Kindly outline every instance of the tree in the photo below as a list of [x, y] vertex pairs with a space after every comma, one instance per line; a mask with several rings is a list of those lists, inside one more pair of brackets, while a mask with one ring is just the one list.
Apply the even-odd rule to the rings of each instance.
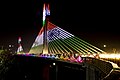
[[5, 76], [6, 72], [7, 73], [11, 66], [10, 66], [12, 63], [14, 59], [13, 56], [9, 51], [5, 50], [0, 50], [0, 80], [4, 80]]

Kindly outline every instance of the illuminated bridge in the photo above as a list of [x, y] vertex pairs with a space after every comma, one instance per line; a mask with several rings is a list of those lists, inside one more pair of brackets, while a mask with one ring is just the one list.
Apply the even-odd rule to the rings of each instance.
[[[18, 55], [22, 55], [23, 57], [27, 56], [31, 57], [30, 58], [34, 56], [35, 59], [35, 57], [39, 60], [38, 58], [40, 58], [40, 61], [44, 60], [47, 61], [48, 64], [52, 65], [56, 65], [55, 70], [56, 74], [58, 74], [57, 71], [58, 68], [58, 73], [60, 68], [57, 67], [62, 66], [61, 63], [65, 65], [63, 66], [66, 67], [73, 69], [77, 69], [81, 71], [83, 71], [85, 78], [82, 80], [100, 80], [106, 77], [112, 71], [113, 67], [114, 66], [110, 63], [106, 61], [100, 59], [100, 55], [102, 54], [106, 54], [106, 52], [87, 42], [79, 38], [63, 29], [50, 22], [49, 19], [50, 13], [49, 4], [44, 4], [43, 11], [43, 26], [38, 34], [38, 35], [35, 40], [29, 52], [30, 53], [24, 53], [21, 44], [21, 38], [19, 38], [18, 43], [19, 45], [17, 53]], [[72, 66], [69, 64], [72, 64], [76, 66]], [[55, 80], [60, 80], [56, 78]], [[48, 80], [50, 79], [46, 79], [44, 80]]]

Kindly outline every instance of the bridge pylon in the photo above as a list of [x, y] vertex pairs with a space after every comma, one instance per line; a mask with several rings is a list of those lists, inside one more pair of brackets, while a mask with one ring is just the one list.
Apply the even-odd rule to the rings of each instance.
[[47, 30], [48, 24], [50, 13], [49, 4], [44, 4], [43, 9], [43, 26], [44, 30], [43, 39], [43, 54], [48, 54], [48, 42], [47, 38], [48, 34], [47, 36]]

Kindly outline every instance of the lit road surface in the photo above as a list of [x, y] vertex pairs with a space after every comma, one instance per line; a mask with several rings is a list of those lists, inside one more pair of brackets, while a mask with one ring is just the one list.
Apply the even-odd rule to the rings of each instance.
[[100, 58], [109, 58], [120, 59], [120, 54], [99, 54]]

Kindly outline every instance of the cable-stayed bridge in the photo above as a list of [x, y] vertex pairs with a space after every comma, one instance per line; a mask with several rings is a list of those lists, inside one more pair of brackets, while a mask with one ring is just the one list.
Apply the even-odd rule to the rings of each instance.
[[[48, 45], [48, 53], [57, 54], [62, 54], [66, 53], [69, 54], [75, 52], [73, 53], [84, 54], [96, 54], [105, 53], [104, 51], [96, 47], [81, 39], [66, 31], [59, 27], [55, 25], [50, 22], [48, 22], [48, 24], [47, 28], [48, 28], [47, 32], [48, 36], [47, 35]], [[43, 52], [42, 50], [43, 48], [43, 37], [44, 31], [43, 33], [43, 28], [42, 28], [39, 33], [34, 43], [33, 42], [32, 48], [31, 48], [29, 53], [32, 53], [39, 54]]]
[[[112, 65], [107, 62], [105, 62], [101, 60], [99, 60], [99, 54], [102, 54], [106, 52], [102, 50], [87, 42], [66, 31], [63, 29], [48, 21], [47, 24], [47, 45], [48, 53], [44, 53], [43, 51], [44, 47], [44, 27], [42, 27], [31, 48], [29, 52], [30, 53], [24, 53], [22, 47], [20, 47], [17, 49], [21, 52], [18, 52], [18, 54], [28, 56], [44, 58], [53, 59], [59, 61], [63, 61], [68, 63], [69, 62], [73, 64], [79, 64], [83, 66], [83, 67], [87, 67], [88, 71], [87, 69], [86, 75], [88, 78], [88, 76], [92, 79], [94, 80], [93, 77], [90, 77], [91, 75], [88, 74], [94, 74], [94, 75], [97, 73], [91, 72], [91, 69], [95, 69], [94, 70], [99, 72], [100, 75], [102, 72], [101, 78], [102, 78], [109, 74], [113, 67], [112, 66]], [[20, 38], [18, 42], [20, 45], [21, 40]], [[85, 79], [88, 80], [90, 79]]]
[[54, 24], [49, 21], [50, 11], [49, 6], [48, 4], [44, 4], [43, 11], [43, 26], [38, 34], [38, 35], [35, 40], [29, 52], [30, 53], [24, 53], [22, 48], [21, 45], [21, 39], [19, 39], [18, 43], [19, 45], [17, 54], [28, 56], [32, 56], [36, 57], [52, 59], [59, 61], [68, 62], [75, 64], [77, 63], [78, 64], [82, 65], [82, 67], [86, 67], [86, 76], [91, 78], [90, 79], [85, 78], [87, 79], [85, 80], [96, 80], [94, 79], [96, 78], [90, 77], [89, 73], [90, 74], [94, 74], [94, 75], [91, 76], [94, 76], [96, 75], [95, 71], [99, 71], [98, 72], [101, 77], [102, 78], [98, 78], [101, 79], [109, 74], [113, 68], [112, 64], [108, 62], [104, 61], [100, 59], [100, 54], [105, 54], [106, 52], [89, 43], [85, 41], [80, 38], [79, 38], [63, 29], [58, 26]]

